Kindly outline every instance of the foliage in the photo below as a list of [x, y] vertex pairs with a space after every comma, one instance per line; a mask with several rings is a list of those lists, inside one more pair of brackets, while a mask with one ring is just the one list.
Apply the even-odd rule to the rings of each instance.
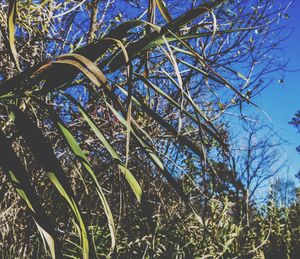
[[[276, 68], [276, 58], [268, 56], [280, 40], [275, 36], [285, 9], [282, 4], [269, 0], [264, 3], [253, 1], [252, 5], [217, 0], [195, 5], [197, 1], [190, 1], [188, 10], [170, 13], [171, 8], [160, 0], [150, 1], [145, 11], [147, 18], [140, 14], [120, 22], [126, 14], [121, 14], [113, 1], [93, 1], [1, 1], [1, 70], [0, 99], [1, 118], [0, 147], [1, 184], [7, 191], [0, 194], [6, 197], [0, 211], [9, 211], [18, 218], [9, 219], [21, 227], [2, 233], [1, 244], [2, 257], [98, 258], [103, 257], [197, 257], [228, 258], [273, 254], [273, 248], [267, 241], [269, 236], [277, 240], [276, 247], [286, 254], [294, 254], [289, 232], [287, 242], [282, 245], [276, 235], [285, 231], [286, 222], [282, 228], [282, 222], [269, 223], [281, 213], [276, 208], [266, 215], [258, 212], [237, 175], [224, 161], [231, 156], [228, 144], [228, 133], [223, 121], [226, 112], [239, 110], [243, 119], [243, 106], [250, 105], [255, 106], [251, 99], [269, 84], [263, 80], [263, 75]], [[27, 243], [15, 246], [17, 236]], [[18, 210], [19, 203], [27, 209]], [[47, 251], [42, 250], [42, 243]]]

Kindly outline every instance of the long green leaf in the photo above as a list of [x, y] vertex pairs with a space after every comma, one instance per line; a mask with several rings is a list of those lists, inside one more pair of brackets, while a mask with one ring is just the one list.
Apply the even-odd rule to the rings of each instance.
[[15, 28], [16, 12], [17, 0], [11, 0], [9, 1], [8, 16], [8, 34], [10, 50], [11, 53], [14, 61], [18, 70], [20, 70], [19, 59], [18, 61], [18, 56], [15, 43]]
[[113, 158], [117, 161], [118, 166], [120, 170], [124, 175], [127, 181], [134, 193], [136, 197], [140, 202], [142, 198], [142, 191], [141, 187], [129, 169], [126, 169], [125, 165], [123, 164], [119, 155], [114, 149], [110, 143], [107, 140], [103, 134], [91, 118], [80, 104], [80, 103], [75, 100], [75, 99], [68, 95], [64, 95], [68, 98], [76, 105], [80, 112], [95, 134], [108, 151]]
[[167, 22], [171, 22], [172, 20], [172, 18], [163, 0], [155, 0], [156, 3], [158, 8], [160, 11], [162, 15], [165, 19]]

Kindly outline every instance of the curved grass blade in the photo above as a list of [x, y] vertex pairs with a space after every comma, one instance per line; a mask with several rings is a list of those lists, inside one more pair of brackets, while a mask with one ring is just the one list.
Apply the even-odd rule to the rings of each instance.
[[[52, 66], [59, 65], [63, 64], [68, 66], [73, 67], [78, 71], [82, 72], [85, 76], [89, 78], [93, 84], [99, 87], [100, 86], [107, 83], [107, 82], [106, 78], [102, 72], [92, 61], [85, 57], [81, 55], [77, 54], [67, 54], [57, 57], [55, 61], [51, 61], [41, 66], [34, 72], [35, 74], [39, 73], [48, 69]], [[54, 89], [53, 86], [48, 86], [47, 84], [42, 88], [43, 93], [48, 93], [59, 88], [60, 86], [55, 85]]]
[[18, 70], [20, 70], [19, 59], [18, 61], [18, 56], [15, 43], [15, 26], [16, 14], [16, 10], [17, 0], [11, 0], [9, 1], [8, 16], [8, 34], [10, 50], [12, 56], [16, 66]]
[[15, 126], [20, 133], [26, 141], [36, 159], [42, 166], [46, 171], [47, 175], [53, 183], [59, 192], [64, 198], [68, 203], [73, 212], [73, 213], [76, 218], [79, 225], [80, 229], [82, 244], [83, 258], [88, 259], [90, 255], [89, 248], [89, 242], [86, 227], [80, 212], [72, 194], [73, 193], [66, 176], [64, 171], [61, 167], [48, 142], [43, 135], [37, 126], [32, 122], [30, 118], [17, 107], [11, 107], [11, 111], [13, 112], [15, 119]]
[[158, 8], [162, 15], [165, 19], [167, 22], [171, 22], [172, 20], [172, 18], [163, 0], [155, 0], [156, 3]]
[[12, 148], [12, 144], [10, 140], [7, 139], [2, 131], [0, 129], [0, 149], [1, 153], [0, 158], [0, 165], [1, 167], [13, 184], [16, 190], [21, 197], [26, 203], [33, 218], [44, 240], [46, 241], [53, 259], [57, 259], [62, 258], [60, 247], [57, 236], [53, 227], [50, 220], [41, 204], [37, 195], [28, 178], [27, 173], [19, 159]]
[[107, 140], [103, 134], [84, 109], [75, 99], [70, 96], [65, 94], [65, 96], [75, 104], [86, 121], [95, 134], [116, 162], [120, 170], [124, 175], [127, 181], [139, 202], [141, 202], [142, 196], [142, 189], [141, 187], [129, 169], [128, 170], [124, 164], [123, 164], [119, 155], [114, 149], [110, 143]]

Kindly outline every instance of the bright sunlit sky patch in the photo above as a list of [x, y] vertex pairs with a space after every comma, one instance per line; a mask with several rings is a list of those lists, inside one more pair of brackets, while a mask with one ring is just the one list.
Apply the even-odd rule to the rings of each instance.
[[300, 169], [300, 154], [297, 153], [296, 146], [300, 145], [300, 135], [295, 128], [288, 124], [291, 119], [297, 110], [300, 110], [300, 0], [294, 0], [289, 9], [288, 13], [290, 17], [287, 22], [288, 26], [293, 28], [293, 34], [288, 38], [284, 44], [285, 46], [284, 53], [285, 57], [289, 60], [288, 69], [293, 70], [299, 70], [295, 72], [283, 72], [284, 83], [282, 85], [276, 81], [273, 83], [258, 96], [255, 100], [258, 105], [271, 117], [274, 129], [278, 134], [288, 142], [282, 146], [282, 156], [284, 160], [287, 159], [289, 167], [289, 175], [291, 179], [295, 179], [294, 176]]

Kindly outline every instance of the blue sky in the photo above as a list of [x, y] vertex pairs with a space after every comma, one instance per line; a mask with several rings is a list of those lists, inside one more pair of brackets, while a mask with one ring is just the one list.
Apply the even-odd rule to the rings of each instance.
[[256, 98], [256, 102], [271, 118], [274, 129], [278, 134], [288, 142], [282, 146], [282, 158], [288, 160], [289, 168], [289, 174], [292, 179], [295, 179], [294, 176], [300, 169], [300, 154], [297, 153], [296, 146], [300, 144], [300, 134], [290, 125], [288, 123], [291, 119], [297, 110], [300, 110], [300, 2], [299, 0], [294, 0], [290, 7], [288, 13], [290, 17], [287, 21], [288, 26], [292, 27], [294, 30], [293, 34], [288, 38], [284, 44], [285, 45], [284, 54], [285, 58], [289, 60], [288, 68], [292, 70], [299, 69], [297, 72], [283, 72], [284, 83], [282, 85], [276, 81], [272, 84]]

